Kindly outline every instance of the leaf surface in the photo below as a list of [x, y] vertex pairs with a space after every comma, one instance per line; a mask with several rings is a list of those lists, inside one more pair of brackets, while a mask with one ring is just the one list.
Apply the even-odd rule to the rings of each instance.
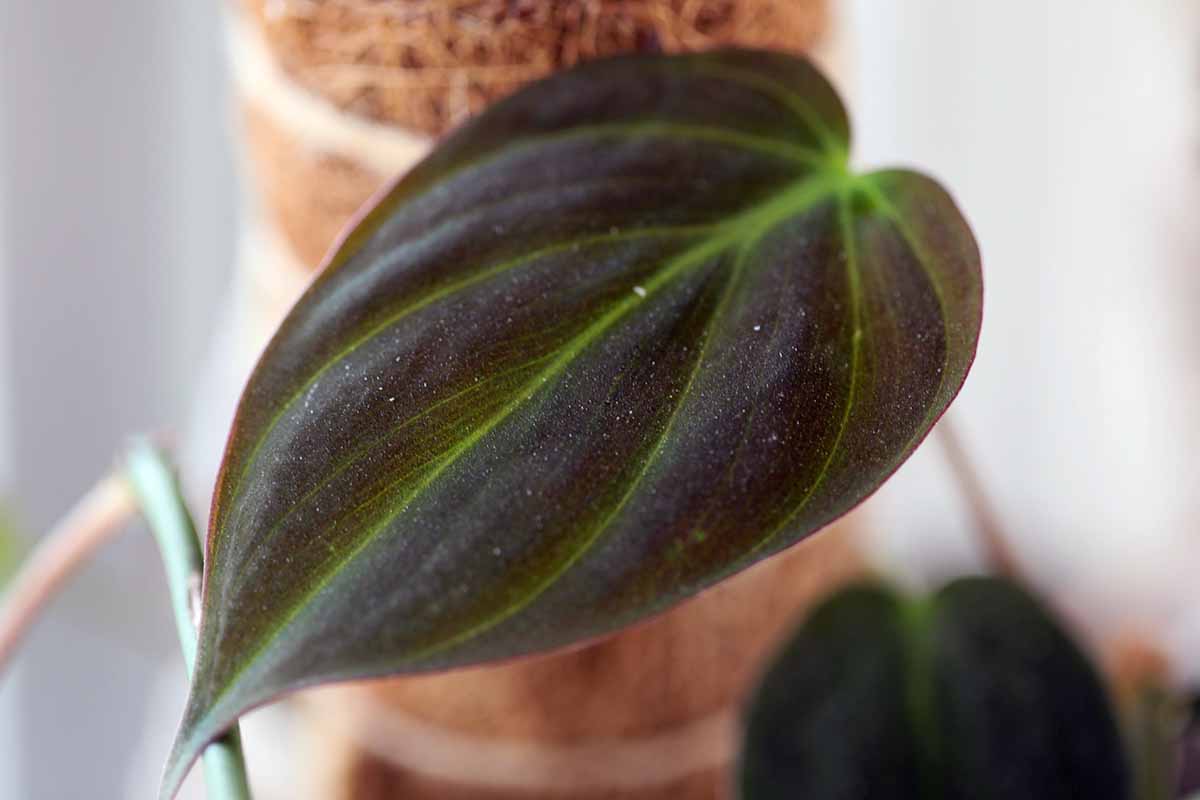
[[867, 797], [882, 800], [1128, 800], [1131, 780], [1122, 742], [1105, 688], [1087, 660], [1037, 602], [1016, 586], [999, 580], [978, 578], [956, 581], [932, 598], [908, 599], [876, 585], [843, 590], [812, 614], [769, 669], [750, 707], [739, 779], [743, 800], [853, 800]]
[[954, 203], [933, 181], [912, 172], [848, 173], [848, 122], [835, 92], [807, 62], [775, 53], [729, 51], [700, 55], [627, 57], [589, 64], [531, 86], [498, 104], [448, 138], [359, 221], [271, 341], [241, 400], [216, 490], [209, 539], [197, 675], [165, 785], [172, 790], [202, 745], [250, 708], [302, 686], [328, 681], [455, 667], [535, 653], [604, 635], [656, 613], [816, 531], [863, 500], [904, 460], [955, 396], [973, 357], [980, 322], [981, 284], [976, 244]]

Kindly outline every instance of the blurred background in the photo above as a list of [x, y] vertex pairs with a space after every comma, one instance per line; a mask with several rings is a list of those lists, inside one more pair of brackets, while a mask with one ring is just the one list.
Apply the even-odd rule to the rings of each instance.
[[[1098, 638], [1153, 628], [1191, 680], [1200, 679], [1200, 592], [1189, 577], [1200, 567], [1197, 497], [1200, 385], [1200, 4], [1186, 0], [1016, 0], [1010, 1], [856, 0], [841, 3], [846, 68], [840, 81], [855, 121], [859, 165], [915, 164], [949, 185], [975, 228], [983, 251], [987, 292], [984, 331], [976, 366], [952, 414], [1033, 580]], [[187, 428], [229, 299], [241, 199], [219, 3], [55, 4], [0, 0], [0, 491], [31, 540], [102, 475], [130, 433]], [[150, 797], [183, 700], [183, 680], [155, 550], [148, 536], [130, 535], [111, 546], [55, 604], [0, 687], [0, 798]], [[972, 569], [978, 558], [963, 509], [938, 451], [927, 444], [873, 500], [870, 545], [879, 559], [912, 582]]]

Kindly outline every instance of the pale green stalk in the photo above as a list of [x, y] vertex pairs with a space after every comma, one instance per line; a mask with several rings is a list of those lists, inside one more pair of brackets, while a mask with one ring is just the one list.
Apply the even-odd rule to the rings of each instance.
[[[129, 450], [126, 465], [127, 476], [162, 555], [174, 616], [187, 671], [190, 679], [194, 667], [197, 645], [197, 635], [193, 612], [202, 573], [203, 555], [193, 522], [184, 502], [176, 477], [162, 454], [150, 442], [138, 441]], [[251, 800], [238, 727], [234, 726], [226, 734], [209, 745], [202, 756], [208, 796], [212, 800]]]

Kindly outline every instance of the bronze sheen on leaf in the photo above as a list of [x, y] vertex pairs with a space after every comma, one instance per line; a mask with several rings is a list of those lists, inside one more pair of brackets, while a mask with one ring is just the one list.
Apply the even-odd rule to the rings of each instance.
[[676, 603], [818, 530], [865, 498], [905, 459], [954, 397], [973, 358], [982, 307], [978, 252], [970, 230], [946, 193], [928, 178], [902, 170], [854, 176], [848, 172], [849, 124], [836, 94], [808, 62], [776, 53], [727, 51], [699, 55], [627, 57], [589, 64], [538, 83], [496, 105], [443, 142], [358, 222], [270, 343], [241, 399], [216, 491], [209, 541], [197, 673], [164, 788], [169, 795], [203, 745], [248, 710], [293, 689], [322, 682], [448, 668], [550, 650], [615, 631]]

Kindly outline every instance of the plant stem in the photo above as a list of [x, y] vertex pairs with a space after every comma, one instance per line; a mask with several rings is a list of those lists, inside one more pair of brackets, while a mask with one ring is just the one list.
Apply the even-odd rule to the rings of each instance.
[[[176, 478], [161, 453], [147, 441], [137, 441], [131, 448], [127, 458], [128, 478], [162, 554], [177, 629], [189, 678], [193, 673], [197, 646], [197, 601], [202, 573], [203, 557], [192, 519], [183, 501]], [[209, 745], [202, 756], [209, 800], [249, 800], [250, 795], [238, 727], [234, 725], [226, 734]]]
[[974, 519], [986, 562], [995, 574], [1017, 579], [1021, 573], [1020, 568], [989, 497], [965, 447], [948, 415], [938, 423], [936, 429], [940, 443], [962, 494]]
[[100, 546], [114, 538], [137, 510], [136, 500], [123, 476], [111, 475], [97, 484], [41, 540], [26, 561], [3, 596], [3, 605], [0, 609], [0, 675], [4, 672], [19, 644], [41, 611], [62, 585]]

